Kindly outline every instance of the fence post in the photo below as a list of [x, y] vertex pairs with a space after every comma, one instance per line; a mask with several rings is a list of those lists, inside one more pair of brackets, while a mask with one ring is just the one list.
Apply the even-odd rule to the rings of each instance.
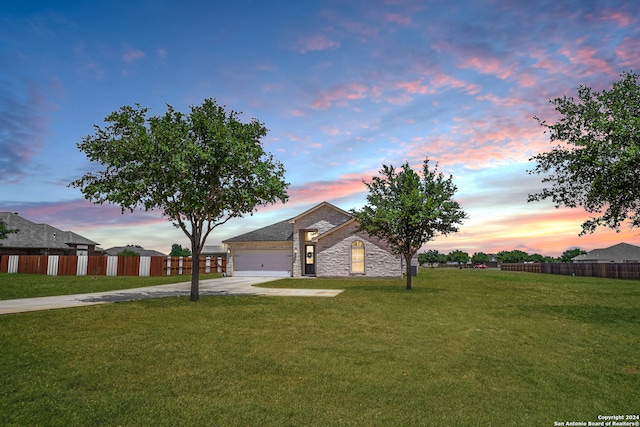
[[84, 276], [87, 274], [88, 260], [88, 256], [78, 256], [77, 268], [76, 273], [77, 276]]
[[8, 273], [18, 273], [19, 256], [15, 255], [9, 255], [8, 266]]
[[149, 256], [141, 256], [140, 259], [139, 270], [138, 275], [141, 276], [150, 276], [151, 261], [151, 257]]
[[47, 275], [57, 276], [58, 270], [59, 256], [57, 255], [48, 255]]
[[118, 256], [108, 256], [107, 259], [106, 275], [109, 276], [117, 276], [118, 262]]

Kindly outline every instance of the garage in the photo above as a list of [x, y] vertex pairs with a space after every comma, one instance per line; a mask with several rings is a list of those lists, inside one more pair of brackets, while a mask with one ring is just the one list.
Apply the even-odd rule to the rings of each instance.
[[290, 250], [235, 250], [233, 253], [233, 276], [256, 276], [287, 277], [291, 277], [292, 259], [292, 255]]

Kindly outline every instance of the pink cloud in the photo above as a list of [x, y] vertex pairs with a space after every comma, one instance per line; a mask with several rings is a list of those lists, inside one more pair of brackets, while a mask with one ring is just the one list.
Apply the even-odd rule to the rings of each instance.
[[567, 74], [567, 64], [560, 61], [556, 59], [549, 58], [546, 54], [540, 52], [536, 54], [530, 54], [536, 61], [533, 67], [549, 71], [549, 74]]
[[495, 58], [487, 57], [470, 57], [461, 61], [458, 65], [462, 68], [471, 68], [476, 70], [481, 73], [486, 74], [493, 75], [503, 80], [510, 77], [513, 73], [513, 72], [510, 66], [506, 66], [503, 62]]
[[126, 52], [122, 55], [122, 60], [127, 63], [132, 63], [137, 60], [145, 57], [145, 55], [142, 51], [130, 48], [128, 48]]
[[306, 115], [306, 114], [303, 110], [299, 109], [289, 110], [289, 114], [295, 117], [305, 117]]
[[300, 40], [299, 45], [300, 45], [299, 52], [304, 54], [308, 52], [315, 51], [320, 51], [324, 50], [333, 49], [340, 47], [340, 42], [334, 41], [323, 35], [317, 35], [315, 36]]
[[168, 55], [168, 54], [167, 50], [162, 48], [158, 48], [156, 51], [157, 54], [159, 58], [163, 59], [167, 57]]
[[358, 83], [349, 83], [351, 84], [338, 85], [333, 87], [328, 90], [321, 93], [311, 107], [317, 109], [326, 109], [334, 105], [346, 106], [347, 102], [352, 100], [365, 99], [368, 89], [364, 84]]
[[640, 52], [640, 38], [636, 38], [634, 39], [626, 35], [621, 44], [615, 49], [616, 55], [620, 58], [622, 66], [632, 66], [637, 64], [638, 58], [638, 52]]
[[357, 35], [366, 40], [375, 38], [379, 36], [380, 29], [374, 26], [368, 25], [361, 22], [351, 21], [342, 21], [340, 24], [344, 29], [350, 33]]
[[308, 182], [301, 185], [290, 187], [288, 191], [291, 200], [295, 200], [296, 203], [316, 203], [320, 200], [333, 200], [348, 197], [361, 192], [366, 192], [366, 188], [362, 181], [363, 179], [370, 180], [372, 176], [346, 175], [335, 181], [322, 181]]
[[533, 73], [521, 72], [523, 73], [518, 73], [516, 77], [520, 86], [523, 87], [532, 87], [536, 84], [537, 80], [537, 78]]
[[406, 15], [402, 15], [397, 13], [386, 13], [383, 19], [387, 22], [396, 24], [405, 25], [405, 26], [411, 24], [411, 17]]
[[610, 10], [607, 10], [600, 14], [600, 20], [605, 21], [612, 21], [616, 23], [620, 27], [627, 27], [637, 22], [637, 18], [633, 16], [624, 14], [622, 12]]
[[511, 97], [499, 97], [490, 93], [485, 95], [477, 96], [476, 99], [482, 101], [488, 101], [498, 106], [505, 107], [514, 107], [523, 105], [526, 101], [521, 98]]
[[422, 78], [414, 81], [404, 82], [399, 82], [394, 85], [396, 88], [404, 90], [409, 93], [416, 94], [424, 94], [428, 93], [429, 89], [425, 84], [424, 86]]
[[569, 60], [572, 64], [581, 65], [585, 65], [589, 68], [583, 73], [586, 75], [594, 74], [599, 72], [609, 74], [616, 74], [616, 73], [607, 61], [596, 57], [597, 50], [591, 46], [587, 46], [574, 51], [566, 47], [561, 51]]
[[325, 134], [332, 136], [345, 135], [350, 135], [350, 131], [341, 131], [338, 127], [334, 126], [333, 126], [324, 125], [319, 127], [320, 131], [324, 133]]
[[440, 87], [451, 87], [455, 88], [462, 89], [467, 93], [473, 95], [478, 93], [481, 91], [481, 87], [477, 84], [469, 83], [455, 77], [439, 72], [432, 77], [431, 82], [434, 85]]

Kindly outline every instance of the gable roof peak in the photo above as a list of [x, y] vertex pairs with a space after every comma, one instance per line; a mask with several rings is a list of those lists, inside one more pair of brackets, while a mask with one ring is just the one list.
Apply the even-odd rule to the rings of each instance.
[[297, 220], [319, 209], [324, 207], [328, 207], [337, 211], [351, 218], [352, 217], [351, 213], [339, 208], [336, 206], [326, 201], [323, 201], [317, 205], [290, 219], [289, 221], [292, 225]]

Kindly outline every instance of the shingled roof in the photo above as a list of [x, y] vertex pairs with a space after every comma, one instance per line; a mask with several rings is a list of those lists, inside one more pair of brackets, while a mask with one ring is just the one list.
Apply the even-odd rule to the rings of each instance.
[[155, 250], [149, 250], [136, 246], [129, 245], [123, 246], [114, 247], [104, 250], [104, 253], [108, 255], [115, 256], [122, 252], [126, 250], [138, 253], [141, 256], [167, 256], [163, 253]]
[[16, 233], [12, 233], [0, 242], [1, 245], [8, 248], [38, 248], [61, 249], [70, 249], [72, 245], [97, 245], [97, 243], [70, 231], [63, 231], [47, 224], [37, 224], [21, 217], [18, 214], [10, 212], [0, 212], [0, 220], [3, 220], [9, 229], [15, 229], [20, 230]]
[[221, 243], [238, 242], [250, 242], [273, 241], [293, 241], [293, 224], [288, 221], [290, 220], [285, 220], [250, 232], [225, 240]]
[[640, 247], [625, 243], [620, 243], [610, 247], [593, 250], [586, 254], [579, 255], [573, 258], [573, 262], [637, 262], [640, 258]]

